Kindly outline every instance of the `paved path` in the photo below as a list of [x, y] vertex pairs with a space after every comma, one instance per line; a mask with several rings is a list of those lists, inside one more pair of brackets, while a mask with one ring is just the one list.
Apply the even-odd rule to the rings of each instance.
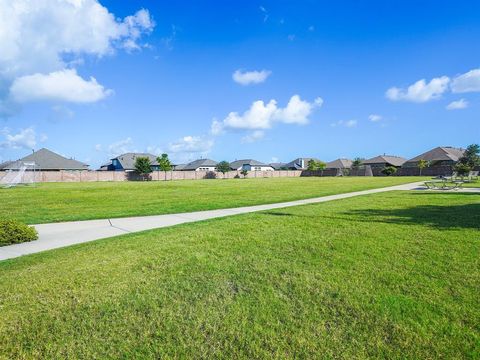
[[115, 236], [133, 232], [165, 227], [186, 223], [259, 211], [309, 204], [318, 203], [364, 195], [385, 192], [395, 190], [412, 190], [418, 188], [424, 182], [416, 182], [408, 184], [327, 196], [280, 203], [224, 209], [186, 213], [122, 218], [95, 220], [55, 223], [34, 225], [39, 234], [39, 239], [35, 241], [0, 247], [0, 260], [8, 259], [43, 251]]

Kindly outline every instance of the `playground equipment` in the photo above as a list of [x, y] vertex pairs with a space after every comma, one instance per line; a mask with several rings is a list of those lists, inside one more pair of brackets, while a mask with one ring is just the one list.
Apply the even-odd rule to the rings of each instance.
[[10, 169], [6, 171], [4, 176], [0, 178], [0, 186], [7, 188], [14, 187], [20, 184], [24, 185], [31, 184], [35, 184], [36, 180], [36, 166], [35, 162], [19, 162], [9, 165]]

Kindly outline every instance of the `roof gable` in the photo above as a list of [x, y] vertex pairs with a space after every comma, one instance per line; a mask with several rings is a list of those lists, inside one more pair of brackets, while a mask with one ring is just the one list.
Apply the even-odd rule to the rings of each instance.
[[391, 155], [380, 155], [369, 159], [365, 160], [364, 159], [363, 164], [367, 165], [372, 164], [379, 164], [386, 163], [390, 164], [394, 166], [399, 166], [404, 165], [402, 164], [406, 162], [406, 159], [402, 157]]
[[88, 170], [88, 165], [82, 162], [73, 159], [69, 159], [64, 157], [45, 148], [43, 148], [14, 162], [9, 165], [5, 166], [5, 169], [20, 169], [24, 162], [34, 162], [36, 169], [41, 170]]
[[465, 149], [461, 149], [452, 147], [436, 147], [409, 160], [406, 162], [418, 162], [419, 160], [432, 161], [446, 161], [444, 160], [458, 161], [463, 155]]

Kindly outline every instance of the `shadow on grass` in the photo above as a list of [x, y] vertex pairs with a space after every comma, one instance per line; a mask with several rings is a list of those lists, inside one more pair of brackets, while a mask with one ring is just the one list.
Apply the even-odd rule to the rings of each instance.
[[445, 206], [425, 205], [399, 209], [369, 209], [355, 210], [343, 213], [348, 216], [355, 216], [359, 220], [366, 222], [377, 222], [397, 224], [416, 225], [425, 225], [445, 229], [453, 229], [464, 228], [480, 230], [480, 203], [476, 204], [472, 204]]
[[265, 211], [261, 213], [259, 213], [264, 215], [279, 216], [294, 216], [294, 215], [289, 213], [275, 212], [269, 211]]

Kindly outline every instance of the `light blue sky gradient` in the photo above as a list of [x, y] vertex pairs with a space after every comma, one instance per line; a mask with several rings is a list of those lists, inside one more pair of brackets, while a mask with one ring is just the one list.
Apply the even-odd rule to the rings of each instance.
[[[480, 92], [454, 93], [448, 90], [435, 99], [423, 103], [388, 100], [385, 94], [390, 87], [405, 88], [421, 79], [429, 80], [443, 76], [454, 77], [480, 67], [480, 2], [474, 1], [351, 1], [100, 1], [117, 18], [123, 18], [142, 8], [148, 9], [157, 24], [152, 33], [141, 38], [142, 44], [149, 43], [142, 50], [129, 53], [121, 50], [104, 57], [82, 56], [85, 62], [75, 68], [83, 78], [95, 77], [99, 83], [115, 92], [104, 100], [88, 104], [75, 104], [58, 101], [24, 103], [13, 116], [0, 120], [0, 127], [13, 134], [32, 126], [37, 136], [36, 148], [44, 147], [89, 163], [94, 168], [108, 160], [112, 152], [122, 147], [111, 145], [125, 140], [123, 149], [143, 151], [167, 151], [177, 163], [207, 155], [214, 160], [252, 158], [266, 162], [291, 160], [297, 157], [317, 157], [326, 161], [341, 157], [370, 157], [383, 153], [412, 157], [437, 145], [464, 147], [480, 140]], [[255, 100], [274, 100], [283, 108], [294, 94], [309, 102], [320, 96], [324, 100], [323, 107], [314, 109], [305, 125], [276, 123], [256, 142], [241, 141], [250, 132], [243, 130], [231, 131], [215, 136], [209, 132], [213, 119], [223, 120], [232, 110], [243, 114]], [[272, 71], [266, 82], [244, 86], [231, 80], [236, 69]], [[206, 144], [199, 152], [174, 152], [174, 143], [186, 136], [201, 137]], [[0, 149], [0, 160], [14, 159], [30, 153], [26, 148], [12, 148], [5, 145]], [[448, 103], [463, 98], [470, 104], [466, 109], [446, 110]], [[382, 115], [382, 120], [375, 122], [369, 121], [370, 114]]]

